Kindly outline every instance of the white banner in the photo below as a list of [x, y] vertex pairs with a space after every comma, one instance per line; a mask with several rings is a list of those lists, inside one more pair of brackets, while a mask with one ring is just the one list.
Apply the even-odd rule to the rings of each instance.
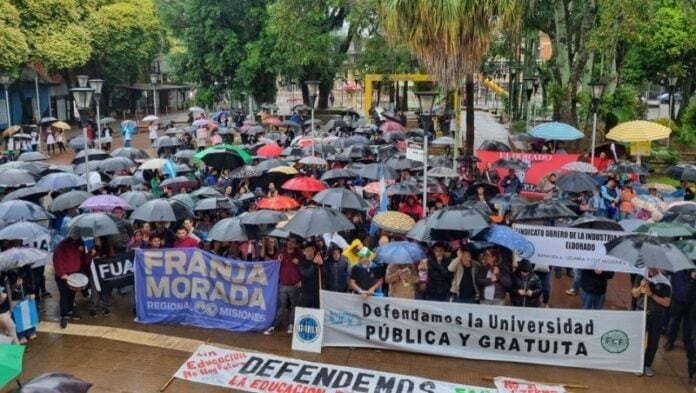
[[544, 309], [491, 306], [372, 297], [365, 302], [358, 295], [322, 291], [322, 307], [326, 312], [324, 331], [324, 346], [381, 348], [462, 358], [505, 361], [632, 372], [641, 370], [643, 326], [642, 312], [629, 311]]
[[180, 379], [249, 392], [266, 393], [292, 392], [315, 393], [325, 392], [344, 393], [350, 392], [363, 393], [397, 393], [401, 392], [422, 393], [448, 392], [453, 393], [495, 393], [496, 389], [463, 385], [416, 377], [336, 365], [317, 363], [265, 354], [229, 350], [202, 344], [197, 350], [179, 369], [174, 376]]
[[531, 382], [525, 380], [505, 377], [495, 377], [494, 382], [499, 393], [565, 393], [566, 391], [563, 386], [542, 384]]
[[300, 307], [296, 307], [292, 343], [291, 347], [293, 351], [296, 350], [315, 353], [321, 353], [323, 338], [323, 332], [324, 310]]
[[624, 272], [642, 274], [644, 269], [637, 269], [624, 260], [607, 255], [604, 244], [616, 238], [628, 234], [624, 232], [603, 230], [515, 224], [513, 228], [518, 232], [524, 235], [533, 245], [535, 249], [534, 255], [529, 259], [534, 263], [553, 266], [586, 269], [599, 269], [605, 271]]

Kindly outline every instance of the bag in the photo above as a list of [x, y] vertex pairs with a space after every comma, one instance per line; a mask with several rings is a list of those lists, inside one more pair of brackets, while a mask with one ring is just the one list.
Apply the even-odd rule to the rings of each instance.
[[39, 320], [37, 308], [35, 299], [25, 299], [16, 303], [15, 307], [12, 310], [12, 317], [16, 325], [17, 332], [23, 332], [38, 326]]

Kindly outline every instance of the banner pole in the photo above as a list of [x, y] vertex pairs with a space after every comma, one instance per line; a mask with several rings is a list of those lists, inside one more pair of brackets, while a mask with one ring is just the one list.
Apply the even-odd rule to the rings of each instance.
[[[169, 379], [159, 390], [159, 392], [164, 392], [164, 391], [173, 381], [175, 377], [173, 374]], [[205, 345], [209, 344], [211, 340], [209, 338], [202, 344]]]
[[[584, 385], [570, 384], [557, 383], [553, 382], [531, 381], [527, 381], [535, 384], [550, 385], [554, 385], [561, 386], [568, 389], [589, 389], [589, 386]], [[496, 378], [492, 377], [485, 376], [481, 379], [486, 381], [493, 382]]]
[[647, 349], [647, 336], [646, 332], [647, 326], [647, 309], [648, 297], [646, 292], [644, 295], [643, 317], [642, 319], [643, 325], [642, 334], [643, 350], [641, 353], [641, 366], [640, 373], [644, 372], [645, 368], [645, 352]]

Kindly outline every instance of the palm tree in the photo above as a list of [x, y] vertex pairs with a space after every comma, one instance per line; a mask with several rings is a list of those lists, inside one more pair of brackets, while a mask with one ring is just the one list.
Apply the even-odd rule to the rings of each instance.
[[[436, 79], [442, 88], [449, 90], [459, 88], [463, 79], [478, 70], [482, 57], [488, 50], [496, 25], [518, 26], [521, 14], [522, 0], [385, 0], [382, 4], [381, 14], [383, 25], [387, 37], [392, 42], [403, 41], [411, 52]], [[473, 118], [467, 120], [467, 152], [473, 151]], [[473, 99], [470, 94], [468, 104], [473, 114]], [[468, 78], [472, 87], [469, 91], [473, 91], [473, 78]]]

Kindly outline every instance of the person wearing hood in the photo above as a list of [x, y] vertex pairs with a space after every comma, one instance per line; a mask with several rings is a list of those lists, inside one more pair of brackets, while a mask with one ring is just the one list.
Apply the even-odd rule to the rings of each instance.
[[526, 259], [520, 260], [516, 269], [512, 276], [511, 299], [511, 305], [521, 307], [538, 307], [542, 288], [542, 282], [533, 270], [532, 263]]
[[345, 293], [348, 289], [348, 282], [350, 275], [350, 265], [348, 259], [341, 253], [341, 249], [335, 245], [331, 245], [328, 256], [324, 263], [323, 268], [325, 279], [324, 284], [326, 290], [331, 291]]
[[399, 211], [410, 216], [417, 221], [423, 218], [424, 213], [421, 205], [417, 203], [416, 197], [410, 195], [407, 196], [404, 204], [399, 207]]

